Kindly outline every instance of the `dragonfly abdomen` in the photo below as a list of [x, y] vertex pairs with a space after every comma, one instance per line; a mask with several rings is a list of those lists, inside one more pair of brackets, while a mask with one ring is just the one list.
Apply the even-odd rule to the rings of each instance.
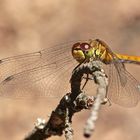
[[124, 63], [131, 63], [136, 64], [140, 64], [140, 57], [138, 56], [131, 56], [127, 55], [116, 54], [118, 57], [119, 59], [120, 57], [120, 61]]

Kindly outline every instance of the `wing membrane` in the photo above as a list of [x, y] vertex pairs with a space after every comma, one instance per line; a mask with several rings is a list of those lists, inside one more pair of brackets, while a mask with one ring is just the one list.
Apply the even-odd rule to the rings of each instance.
[[[111, 70], [109, 77], [109, 81], [108, 94], [107, 94], [109, 99], [113, 101], [115, 103], [125, 107], [131, 107], [136, 106], [138, 102], [140, 99], [140, 92], [138, 88], [139, 84], [139, 82], [128, 72], [126, 71], [128, 70], [124, 70], [118, 71], [114, 66], [114, 64], [111, 64], [110, 67], [110, 72]], [[120, 67], [119, 64], [118, 65], [117, 63], [118, 67]], [[119, 74], [121, 71], [121, 75]], [[125, 80], [125, 84], [124, 86], [124, 82]], [[127, 78], [127, 82], [126, 80]]]
[[98, 40], [101, 44], [102, 45], [106, 47], [108, 55], [111, 55], [112, 57], [112, 62], [107, 66], [106, 66], [108, 70], [109, 70], [107, 74], [109, 79], [108, 91], [107, 95], [109, 99], [113, 101], [115, 103], [125, 107], [131, 107], [136, 106], [136, 105], [140, 99], [140, 90], [139, 88], [140, 84], [126, 69], [124, 63], [122, 63], [118, 57], [114, 54], [108, 46], [107, 44], [100, 40]]
[[73, 60], [72, 59], [70, 52], [71, 54], [71, 47], [72, 43], [67, 43], [69, 44], [60, 45], [49, 48], [33, 53], [26, 54], [12, 57], [7, 58], [0, 60], [0, 82], [2, 82], [5, 78], [10, 76], [11, 75], [22, 72], [27, 70], [32, 69], [35, 67], [37, 67], [50, 64], [51, 63], [55, 63], [56, 60], [57, 62], [57, 56], [59, 60], [59, 56], [60, 57]]
[[[43, 50], [39, 52], [23, 55], [15, 57], [8, 58], [1, 60], [0, 69], [1, 74], [0, 81], [1, 81], [0, 86], [0, 96], [13, 97], [31, 97], [35, 96], [40, 97], [48, 97], [59, 96], [66, 93], [65, 91], [68, 89], [69, 85], [69, 79], [71, 74], [70, 74], [72, 70], [75, 65], [76, 64], [71, 55], [71, 45], [70, 43], [62, 46], [56, 46], [52, 48]], [[11, 69], [10, 66], [14, 66]]]

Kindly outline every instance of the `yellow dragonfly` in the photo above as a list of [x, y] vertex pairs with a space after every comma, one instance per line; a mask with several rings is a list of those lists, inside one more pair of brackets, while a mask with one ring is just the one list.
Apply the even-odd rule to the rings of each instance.
[[81, 64], [82, 63], [88, 63], [89, 61], [93, 61], [97, 60], [101, 61], [108, 70], [107, 75], [109, 79], [109, 84], [107, 93], [107, 97], [113, 102], [122, 106], [131, 107], [136, 105], [140, 99], [140, 87], [139, 83], [126, 69], [124, 64], [129, 63], [140, 64], [140, 57], [116, 54], [110, 49], [106, 43], [99, 39], [95, 39], [93, 40], [79, 41], [75, 43], [69, 43], [48, 48], [41, 51], [22, 55], [11, 57], [5, 58], [0, 61], [0, 96], [5, 97], [34, 97], [32, 96], [39, 97], [60, 97], [60, 95], [64, 94], [70, 91], [69, 80], [73, 69], [77, 66], [77, 62]]

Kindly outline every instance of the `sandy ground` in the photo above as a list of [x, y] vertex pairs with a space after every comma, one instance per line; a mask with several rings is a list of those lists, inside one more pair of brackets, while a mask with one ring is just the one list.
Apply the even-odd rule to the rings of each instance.
[[[87, 1], [74, 0], [68, 1], [62, 0], [56, 1], [58, 0], [36, 0], [32, 1], [26, 0], [0, 0], [0, 58], [31, 52], [39, 50], [50, 46], [49, 43], [54, 45], [73, 40], [96, 38], [102, 39], [108, 43], [114, 51], [134, 55], [140, 55], [139, 51], [140, 21], [140, 2], [137, 0], [117, 0], [119, 1], [111, 0], [85, 0]], [[53, 99], [48, 99], [40, 100], [36, 99], [28, 100], [19, 100], [0, 98], [0, 140], [21, 140], [33, 128], [33, 124], [38, 117], [47, 118], [50, 112], [55, 106], [59, 100]], [[110, 107], [106, 106], [102, 107], [99, 118], [96, 124], [96, 130], [90, 139], [99, 140], [139, 140], [140, 136], [139, 132], [140, 128], [140, 105], [134, 108], [127, 109], [114, 104]], [[74, 136], [74, 140], [79, 139], [84, 140], [83, 133], [83, 129], [86, 119], [89, 115], [89, 111], [82, 111], [82, 112], [74, 116], [73, 120]], [[131, 73], [140, 81], [139, 68], [140, 67], [131, 65], [128, 68]], [[63, 137], [52, 137], [53, 140], [66, 139]]]

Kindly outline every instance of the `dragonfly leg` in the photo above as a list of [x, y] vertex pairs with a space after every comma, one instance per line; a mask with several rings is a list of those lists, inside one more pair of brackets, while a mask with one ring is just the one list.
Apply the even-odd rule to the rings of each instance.
[[72, 74], [80, 65], [84, 62], [80, 63], [73, 69]]
[[82, 90], [83, 90], [87, 83], [89, 79], [89, 74], [86, 74], [86, 77], [84, 77], [86, 80], [83, 86], [82, 85]]
[[72, 72], [73, 73], [79, 66], [87, 61], [87, 59], [85, 59], [75, 67]]

